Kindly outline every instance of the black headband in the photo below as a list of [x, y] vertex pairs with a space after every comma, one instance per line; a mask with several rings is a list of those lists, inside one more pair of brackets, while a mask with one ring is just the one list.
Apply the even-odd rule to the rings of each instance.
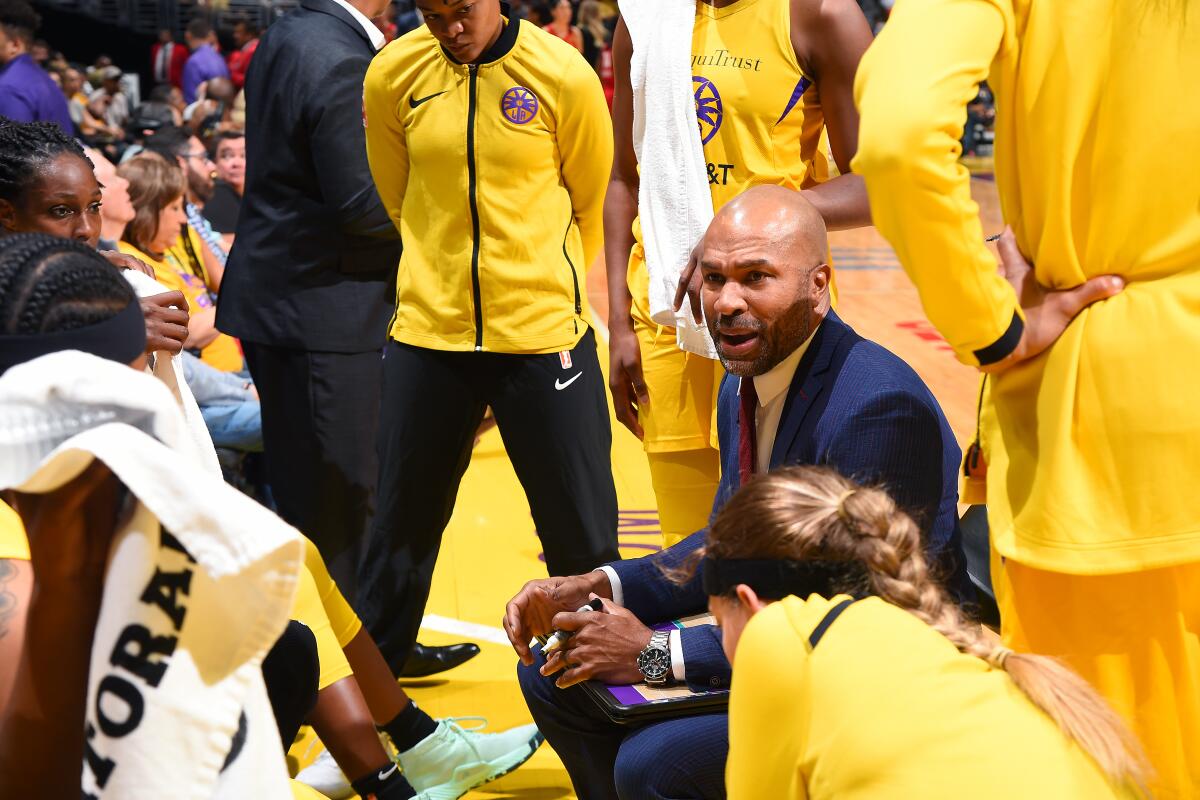
[[90, 326], [41, 334], [0, 335], [0, 374], [17, 365], [51, 353], [68, 350], [76, 350], [129, 365], [144, 350], [146, 342], [145, 322], [139, 302], [135, 299], [119, 313], [108, 319]]
[[702, 560], [701, 573], [703, 590], [707, 596], [723, 596], [742, 583], [749, 586], [762, 598], [779, 600], [792, 594], [802, 598], [814, 593], [827, 597], [840, 593], [861, 594], [867, 585], [865, 569], [858, 562], [818, 560], [797, 561], [768, 559], [718, 559], [707, 557]]

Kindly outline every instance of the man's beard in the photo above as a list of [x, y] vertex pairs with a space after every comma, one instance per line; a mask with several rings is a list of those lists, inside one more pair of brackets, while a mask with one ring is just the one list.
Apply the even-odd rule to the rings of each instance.
[[205, 181], [202, 177], [189, 170], [188, 182], [190, 190], [193, 196], [202, 204], [207, 202], [211, 197], [214, 191], [214, 185], [212, 180]]
[[[740, 377], [747, 377], [765, 374], [784, 360], [808, 339], [814, 327], [814, 319], [812, 306], [807, 299], [800, 299], [771, 323], [764, 323], [748, 314], [709, 320], [709, 332], [717, 349], [718, 357], [728, 373]], [[727, 359], [720, 346], [719, 326], [730, 328], [740, 328], [752, 331], [759, 337], [759, 352], [751, 361]]]

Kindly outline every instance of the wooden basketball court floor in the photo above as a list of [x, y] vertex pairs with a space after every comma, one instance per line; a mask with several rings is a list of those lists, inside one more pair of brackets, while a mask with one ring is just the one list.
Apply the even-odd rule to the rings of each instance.
[[[528, 580], [546, 575], [527, 502], [496, 431], [485, 434], [464, 477], [453, 517], [446, 531], [420, 639], [428, 645], [474, 640], [483, 652], [466, 665], [427, 680], [403, 682], [419, 705], [435, 717], [486, 716], [491, 731], [530, 722], [515, 676], [516, 658], [500, 627], [505, 603]], [[831, 234], [830, 241], [841, 295], [837, 312], [861, 334], [882, 344], [912, 364], [938, 398], [962, 446], [973, 436], [978, 373], [958, 362], [924, 316], [915, 291], [885, 240], [872, 228]], [[618, 531], [623, 557], [636, 557], [656, 551], [660, 544], [657, 515], [646, 462], [639, 441], [614, 420], [612, 460], [620, 511]], [[471, 799], [552, 800], [575, 797], [563, 765], [547, 744], [519, 770], [467, 795]], [[1002, 230], [996, 189], [987, 174], [972, 179], [973, 193], [982, 210], [985, 236]], [[608, 318], [602, 262], [588, 273], [589, 296], [597, 321]], [[600, 362], [607, 371], [607, 331], [600, 325]], [[319, 751], [309, 749], [305, 763]]]

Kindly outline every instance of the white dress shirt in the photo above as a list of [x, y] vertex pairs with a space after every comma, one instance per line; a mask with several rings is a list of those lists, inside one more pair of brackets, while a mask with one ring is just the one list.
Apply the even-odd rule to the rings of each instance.
[[380, 50], [386, 42], [385, 36], [373, 22], [360, 11], [349, 3], [344, 0], [331, 0], [346, 10], [356, 19], [363, 28], [367, 34], [373, 47], [376, 51]]
[[800, 361], [808, 349], [816, 329], [793, 353], [767, 372], [753, 377], [754, 385], [759, 400], [755, 415], [756, 445], [755, 474], [764, 474], [769, 470], [770, 460], [787, 395]]
[[[771, 455], [788, 392], [799, 364], [809, 347], [819, 324], [805, 341], [786, 358], [766, 373], [752, 377], [759, 400], [755, 418], [756, 432], [756, 474], [765, 474], [769, 468]], [[685, 667], [679, 629], [670, 631], [669, 642], [673, 679], [680, 683], [685, 681]], [[605, 565], [597, 569], [608, 577], [611, 589], [613, 602], [623, 606], [623, 592], [619, 576], [612, 567]]]
[[159, 49], [158, 58], [155, 67], [155, 79], [156, 83], [165, 83], [169, 81], [170, 75], [170, 67], [174, 46], [173, 42], [162, 43]]

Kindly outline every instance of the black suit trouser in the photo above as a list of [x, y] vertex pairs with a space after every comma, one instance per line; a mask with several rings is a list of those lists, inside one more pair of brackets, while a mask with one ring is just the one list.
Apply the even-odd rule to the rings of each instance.
[[597, 357], [594, 333], [589, 330], [567, 357], [558, 353], [534, 355], [438, 351], [390, 341], [385, 350], [382, 407], [379, 434], [378, 508], [372, 524], [355, 607], [390, 663], [403, 662], [415, 641], [428, 596], [444, 528], [451, 516], [460, 482], [469, 463], [477, 429], [488, 406], [492, 407], [503, 442], [528, 500], [550, 574], [571, 576], [617, 559], [617, 504], [611, 466], [611, 432], [605, 383]]
[[244, 351], [260, 397], [267, 478], [280, 516], [313, 540], [343, 594], [353, 601], [357, 582], [356, 572], [373, 508], [377, 466], [375, 444], [378, 425], [382, 363], [380, 351], [350, 354], [308, 351], [243, 341]]

